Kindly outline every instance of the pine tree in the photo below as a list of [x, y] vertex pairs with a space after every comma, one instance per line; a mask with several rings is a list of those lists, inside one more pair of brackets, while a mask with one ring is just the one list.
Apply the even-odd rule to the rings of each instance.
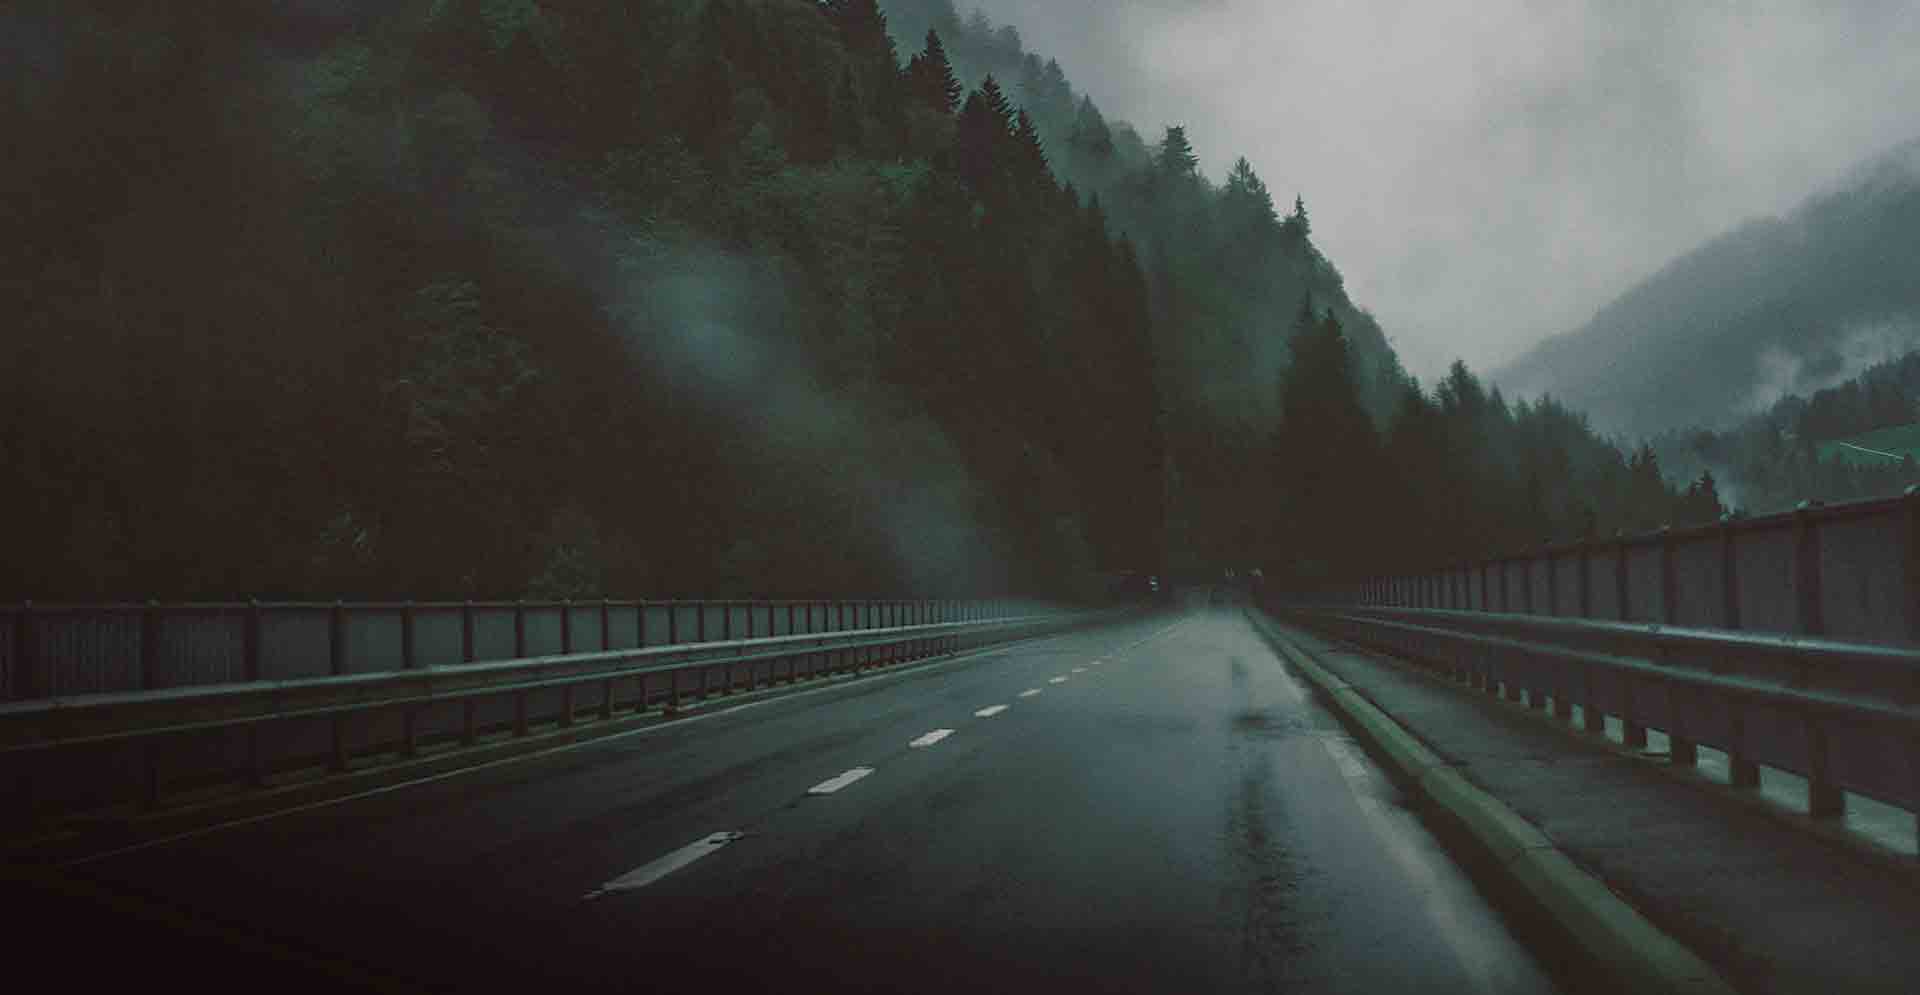
[[1169, 126], [1156, 152], [1155, 163], [1157, 171], [1163, 176], [1175, 178], [1188, 178], [1197, 174], [1198, 159], [1187, 137], [1184, 126]]
[[1304, 241], [1310, 236], [1311, 230], [1310, 222], [1301, 196], [1297, 195], [1293, 211], [1283, 222], [1283, 228], [1297, 240]]
[[1083, 97], [1079, 105], [1073, 126], [1068, 139], [1068, 147], [1077, 162], [1082, 165], [1104, 166], [1114, 158], [1115, 146], [1111, 130], [1100, 111], [1089, 97]]
[[954, 72], [950, 60], [937, 31], [929, 29], [924, 51], [914, 56], [908, 68], [908, 86], [917, 101], [943, 114], [952, 114], [959, 108], [963, 89]]
[[1229, 172], [1222, 194], [1222, 201], [1229, 224], [1236, 227], [1250, 223], [1258, 230], [1267, 230], [1279, 224], [1273, 199], [1266, 185], [1255, 172], [1246, 158], [1240, 157]]

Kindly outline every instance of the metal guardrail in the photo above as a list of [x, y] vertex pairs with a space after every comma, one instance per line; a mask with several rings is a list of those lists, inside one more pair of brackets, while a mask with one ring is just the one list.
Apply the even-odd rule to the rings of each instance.
[[861, 599], [831, 600], [398, 602], [346, 602], [57, 605], [41, 603], [0, 605], [0, 701], [94, 693], [409, 670], [422, 667], [765, 636], [809, 634], [995, 618], [1030, 612], [1043, 606], [1015, 601]]
[[357, 757], [415, 757], [426, 740], [470, 745], [497, 732], [525, 738], [534, 724], [573, 725], [583, 705], [604, 720], [654, 707], [678, 708], [686, 696], [708, 697], [943, 655], [970, 646], [1098, 621], [1129, 609], [1048, 614], [567, 654], [489, 663], [421, 666], [409, 670], [74, 696], [0, 704], [0, 758], [21, 797], [15, 809], [31, 818], [133, 801], [146, 810], [160, 806], [169, 784], [198, 788], [223, 782], [261, 788], [275, 774], [322, 765], [332, 773], [345, 772]]
[[1379, 578], [1338, 593], [1338, 600], [1351, 604], [1516, 613], [1770, 632], [1897, 645], [1920, 645], [1920, 486], [1899, 497], [1824, 506], [1810, 503], [1791, 513], [1727, 520], [1714, 525], [1560, 544], [1422, 573]]
[[1528, 704], [1568, 721], [1579, 704], [1583, 729], [1600, 734], [1608, 714], [1619, 719], [1627, 746], [1645, 748], [1649, 727], [1666, 732], [1674, 765], [1695, 766], [1702, 744], [1726, 753], [1733, 787], [1757, 789], [1761, 764], [1798, 774], [1807, 780], [1809, 814], [1820, 819], [1844, 815], [1846, 790], [1916, 812], [1916, 831], [1920, 833], [1920, 650], [1795, 637], [1448, 610], [1370, 608], [1345, 610], [1296, 610], [1285, 613], [1299, 623], [1436, 668], [1457, 681]]

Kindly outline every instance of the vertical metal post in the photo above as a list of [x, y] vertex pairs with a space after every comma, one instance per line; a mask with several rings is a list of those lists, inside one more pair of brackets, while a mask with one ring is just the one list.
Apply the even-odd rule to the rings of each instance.
[[[572, 614], [572, 599], [563, 599], [560, 606], [561, 632], [561, 655], [570, 655], [573, 651]], [[560, 688], [561, 693], [560, 726], [567, 727], [574, 724], [574, 694], [575, 686], [570, 682]]]
[[723, 601], [719, 603], [722, 613], [722, 638], [726, 641], [732, 641], [733, 634], [732, 617], [732, 608], [735, 602]]
[[1824, 724], [1813, 713], [1803, 713], [1802, 720], [1808, 746], [1809, 768], [1807, 772], [1809, 816], [1818, 819], [1838, 819], [1845, 815], [1845, 799], [1843, 791], [1833, 778], [1829, 737]]
[[1818, 525], [1814, 510], [1820, 507], [1820, 502], [1802, 501], [1794, 511], [1795, 545], [1795, 581], [1797, 612], [1796, 630], [1799, 635], [1821, 636], [1825, 634], [1820, 562], [1821, 556]]
[[668, 626], [668, 644], [679, 644], [678, 608], [678, 602], [670, 599], [665, 603], [666, 607]]
[[1670, 525], [1666, 525], [1659, 530], [1660, 552], [1660, 598], [1661, 602], [1660, 621], [1666, 625], [1677, 624], [1677, 575], [1674, 553], [1675, 540]]
[[261, 637], [262, 609], [257, 599], [250, 599], [245, 610], [242, 639], [243, 680], [249, 682], [259, 681], [261, 677]]
[[1616, 562], [1615, 581], [1618, 619], [1624, 621], [1630, 618], [1628, 570], [1628, 556], [1626, 539], [1621, 531], [1616, 530], [1615, 547], [1615, 558]]
[[517, 599], [514, 603], [514, 659], [522, 659], [526, 657], [526, 608], [524, 600]]
[[[34, 604], [30, 599], [22, 603], [16, 614], [14, 630], [12, 698], [24, 700], [40, 696], [41, 688], [35, 659], [37, 655], [37, 634], [34, 619]], [[142, 647], [143, 659], [143, 672], [147, 669], [144, 664], [144, 654], [147, 640], [143, 631]]]
[[[1905, 549], [1903, 607], [1906, 635], [1910, 642], [1920, 643], [1920, 485], [1911, 485], [1904, 492]], [[1910, 755], [1916, 763], [1915, 771], [1916, 787], [1920, 787], [1920, 750]], [[1916, 791], [1916, 798], [1920, 800], [1920, 791]], [[1920, 803], [1916, 802], [1916, 809], [1920, 811]], [[1916, 811], [1916, 818], [1920, 818], [1920, 812]]]
[[612, 650], [611, 631], [611, 606], [608, 598], [602, 597], [599, 604], [599, 615], [601, 635], [600, 647], [603, 652]]
[[417, 665], [415, 631], [416, 612], [414, 602], [410, 600], [402, 604], [401, 611], [401, 668], [407, 670], [414, 669]]
[[1512, 613], [1512, 608], [1509, 561], [1503, 559], [1496, 562], [1500, 577], [1500, 611], [1504, 613]]
[[644, 598], [637, 601], [636, 609], [637, 613], [636, 623], [636, 647], [641, 648], [647, 647], [647, 602]]
[[707, 641], [707, 612], [708, 602], [705, 600], [695, 601], [696, 609], [696, 641], [703, 643]]
[[1544, 545], [1541, 554], [1546, 575], [1547, 591], [1547, 601], [1543, 615], [1559, 616], [1558, 587], [1553, 549], [1550, 541]]
[[1645, 725], [1635, 720], [1634, 691], [1634, 680], [1623, 672], [1619, 676], [1622, 693], [1622, 709], [1620, 715], [1624, 746], [1631, 749], [1645, 749], [1647, 745], [1647, 731]]
[[797, 634], [796, 621], [797, 614], [796, 605], [790, 601], [787, 606], [787, 634], [792, 635]]
[[1591, 540], [1583, 537], [1578, 545], [1577, 564], [1578, 576], [1577, 581], [1579, 617], [1586, 618], [1591, 617]]
[[[143, 690], [152, 690], [160, 687], [160, 651], [161, 609], [159, 601], [149, 600], [143, 608], [140, 667], [140, 685]], [[20, 659], [26, 672], [31, 673], [36, 670], [37, 661], [31, 653], [38, 645], [29, 645], [29, 653], [23, 653]], [[32, 682], [41, 693], [52, 692], [52, 680]], [[29, 602], [27, 619], [31, 619], [31, 602]]]
[[[475, 620], [472, 600], [468, 599], [462, 603], [462, 659], [464, 663], [473, 663], [476, 657], [475, 634]], [[461, 745], [466, 746], [473, 745], [476, 737], [477, 702], [472, 696], [461, 698], [463, 717], [461, 735]]]
[[348, 672], [349, 658], [347, 639], [347, 621], [345, 603], [336, 599], [331, 609], [329, 623], [330, 672], [334, 675], [342, 675]]
[[1737, 532], [1731, 515], [1723, 515], [1720, 526], [1721, 548], [1720, 563], [1723, 595], [1721, 625], [1729, 629], [1741, 629], [1741, 621], [1736, 540]]

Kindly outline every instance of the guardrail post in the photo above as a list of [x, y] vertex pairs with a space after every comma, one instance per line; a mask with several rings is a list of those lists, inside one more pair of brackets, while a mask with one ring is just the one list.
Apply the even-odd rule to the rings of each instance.
[[1591, 542], [1589, 538], [1584, 537], [1579, 541], [1577, 555], [1577, 592], [1579, 617], [1586, 618], [1591, 617]]
[[1510, 587], [1510, 576], [1509, 561], [1505, 559], [1499, 559], [1496, 563], [1500, 578], [1500, 611], [1504, 613], [1511, 613], [1513, 609]]
[[346, 609], [343, 601], [335, 600], [330, 612], [329, 626], [330, 673], [337, 676], [348, 672], [349, 662]]
[[1698, 744], [1691, 734], [1691, 725], [1687, 720], [1687, 709], [1695, 697], [1693, 692], [1679, 685], [1668, 685], [1667, 692], [1672, 716], [1671, 727], [1668, 731], [1671, 765], [1685, 767], [1698, 767]]
[[[160, 671], [159, 658], [161, 623], [161, 609], [159, 601], [149, 600], [142, 610], [142, 623], [140, 669], [140, 685], [143, 690], [153, 690], [159, 687]], [[30, 673], [37, 662], [32, 656], [23, 655], [21, 659]], [[35, 685], [45, 691], [51, 691], [52, 687], [42, 687], [37, 681]], [[31, 605], [29, 601], [28, 608], [30, 619]]]
[[417, 666], [415, 633], [415, 603], [410, 600], [401, 605], [401, 668], [407, 670], [413, 669]]
[[602, 652], [611, 651], [613, 648], [611, 644], [611, 607], [609, 599], [602, 597], [599, 603], [599, 616], [601, 635], [600, 643]]
[[1842, 817], [1845, 811], [1844, 792], [1833, 779], [1831, 764], [1829, 736], [1817, 715], [1803, 712], [1802, 719], [1808, 747], [1809, 769], [1807, 775], [1809, 816], [1818, 819], [1836, 819]]
[[1723, 514], [1720, 520], [1721, 550], [1720, 560], [1723, 599], [1721, 620], [1723, 627], [1730, 629], [1741, 629], [1739, 588], [1736, 553], [1736, 531], [1731, 513]]
[[[1903, 605], [1906, 635], [1909, 642], [1920, 643], [1920, 484], [1908, 486], [1904, 492], [1905, 551]], [[1915, 764], [1916, 787], [1920, 789], [1920, 752], [1915, 752], [1912, 758]], [[1916, 791], [1916, 816], [1920, 818], [1920, 791]]]
[[1660, 619], [1663, 625], [1674, 625], [1677, 621], [1677, 575], [1674, 560], [1674, 539], [1670, 525], [1663, 525], [1659, 531], [1661, 584], [1660, 597], [1661, 602]]
[[[40, 693], [34, 661], [37, 640], [34, 623], [34, 606], [31, 600], [22, 602], [15, 615], [13, 657], [10, 697], [21, 700], [37, 697]], [[143, 653], [145, 640], [143, 635]]]
[[243, 681], [252, 682], [261, 680], [261, 644], [262, 610], [258, 599], [249, 599], [243, 620], [242, 651]]
[[[472, 600], [468, 599], [463, 602], [461, 626], [462, 632], [462, 659], [464, 663], [472, 663], [475, 659], [475, 623]], [[462, 698], [462, 716], [461, 745], [466, 746], [473, 745], [476, 737], [476, 715], [477, 703], [472, 696]]]
[[[573, 651], [572, 614], [573, 603], [570, 599], [563, 599], [560, 606], [561, 630], [561, 655], [570, 655]], [[571, 727], [574, 723], [574, 686], [571, 682], [561, 686], [561, 704], [559, 722], [560, 727]]]
[[1627, 543], [1623, 531], [1616, 529], [1615, 542], [1615, 561], [1616, 613], [1619, 620], [1624, 621], [1630, 618], [1628, 571], [1628, 558]]
[[643, 648], [647, 647], [647, 602], [645, 598], [637, 600], [636, 648]]
[[1820, 507], [1820, 502], [1802, 500], [1794, 512], [1795, 532], [1795, 580], [1797, 613], [1796, 630], [1801, 635], [1819, 636], [1825, 633], [1822, 605], [1819, 532], [1813, 509]]
[[703, 643], [707, 641], [707, 601], [703, 599], [695, 602], [696, 608], [696, 641]]
[[679, 643], [678, 604], [676, 600], [670, 599], [665, 602], [668, 626], [668, 644], [673, 645]]
[[1543, 545], [1541, 556], [1546, 574], [1547, 590], [1547, 605], [1543, 614], [1554, 616], [1560, 615], [1558, 599], [1558, 587], [1552, 543], [1550, 538]]
[[514, 638], [515, 644], [514, 659], [525, 659], [527, 654], [525, 601], [517, 598], [514, 603]]
[[1628, 748], [1644, 750], [1647, 746], [1647, 730], [1645, 725], [1634, 719], [1634, 679], [1624, 672], [1619, 675], [1622, 695], [1622, 706], [1620, 716], [1622, 731], [1622, 744]]

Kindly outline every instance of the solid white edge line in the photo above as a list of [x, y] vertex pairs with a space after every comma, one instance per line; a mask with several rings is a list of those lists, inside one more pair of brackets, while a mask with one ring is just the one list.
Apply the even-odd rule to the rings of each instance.
[[663, 856], [610, 881], [584, 896], [583, 900], [596, 898], [613, 893], [643, 888], [743, 837], [744, 833], [736, 831], [715, 833]]
[[874, 768], [868, 767], [854, 767], [834, 777], [815, 785], [807, 793], [821, 795], [834, 793], [873, 773]]

